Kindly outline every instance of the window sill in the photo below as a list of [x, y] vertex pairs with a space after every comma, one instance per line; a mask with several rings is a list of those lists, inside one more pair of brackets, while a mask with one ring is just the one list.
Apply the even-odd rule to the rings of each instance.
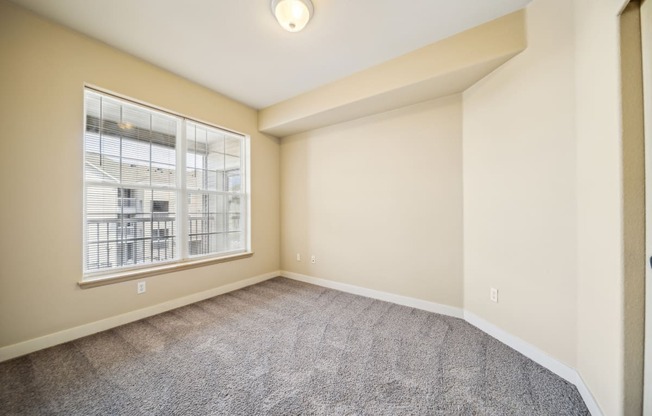
[[78, 285], [83, 289], [91, 288], [101, 286], [123, 282], [142, 278], [194, 268], [252, 257], [255, 253], [251, 252], [246, 252], [233, 255], [217, 258], [194, 260], [137, 270], [133, 270], [106, 275], [99, 276], [95, 278], [79, 281]]

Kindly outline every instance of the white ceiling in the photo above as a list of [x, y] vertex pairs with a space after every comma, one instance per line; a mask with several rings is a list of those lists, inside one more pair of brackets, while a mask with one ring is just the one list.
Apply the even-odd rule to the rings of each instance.
[[401, 55], [524, 7], [532, 0], [313, 0], [315, 16], [301, 33], [288, 33], [280, 27], [271, 13], [268, 0], [11, 0], [49, 18], [244, 103], [258, 109], [269, 106]]

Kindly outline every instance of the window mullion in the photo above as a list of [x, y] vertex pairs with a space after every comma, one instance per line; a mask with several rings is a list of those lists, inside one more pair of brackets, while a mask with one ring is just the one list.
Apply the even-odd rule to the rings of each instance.
[[241, 186], [240, 190], [242, 194], [242, 203], [244, 227], [243, 233], [244, 239], [244, 248], [251, 251], [251, 201], [250, 197], [251, 193], [250, 170], [250, 143], [248, 138], [243, 138], [241, 145]]
[[189, 244], [187, 240], [188, 232], [187, 204], [188, 200], [188, 194], [186, 186], [186, 157], [187, 151], [186, 128], [186, 120], [180, 118], [178, 135], [177, 158], [177, 179], [178, 187], [177, 196], [178, 200], [177, 209], [177, 245], [180, 259], [184, 260], [189, 257], [188, 250]]

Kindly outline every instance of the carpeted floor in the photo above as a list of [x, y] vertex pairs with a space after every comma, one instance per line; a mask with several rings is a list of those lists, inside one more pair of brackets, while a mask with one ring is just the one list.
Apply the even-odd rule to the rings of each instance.
[[276, 279], [0, 364], [0, 415], [413, 415], [589, 415], [575, 387], [462, 320], [280, 278]]

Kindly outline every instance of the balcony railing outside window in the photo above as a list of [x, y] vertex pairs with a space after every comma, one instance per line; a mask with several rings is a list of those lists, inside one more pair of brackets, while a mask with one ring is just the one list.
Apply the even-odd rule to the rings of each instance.
[[[167, 213], [167, 217], [154, 216], [135, 218], [105, 218], [88, 220], [88, 270], [94, 270], [151, 263], [157, 261], [175, 260], [177, 255], [175, 222], [174, 213]], [[216, 213], [208, 213], [208, 215], [194, 216], [188, 219], [189, 241], [189, 254], [194, 256], [237, 249], [240, 244], [239, 213], [227, 215], [227, 229], [222, 231], [209, 231], [216, 229], [216, 222], [220, 222]]]

